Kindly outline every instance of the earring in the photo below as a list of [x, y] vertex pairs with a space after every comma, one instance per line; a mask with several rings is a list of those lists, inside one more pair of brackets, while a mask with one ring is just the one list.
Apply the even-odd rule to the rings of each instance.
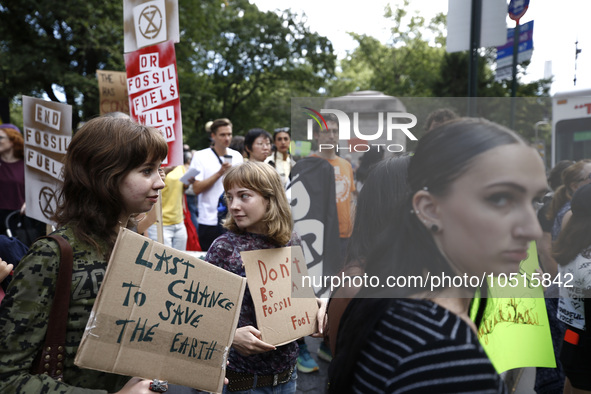
[[439, 227], [435, 224], [433, 224], [430, 226], [430, 230], [434, 233], [437, 233], [439, 231]]

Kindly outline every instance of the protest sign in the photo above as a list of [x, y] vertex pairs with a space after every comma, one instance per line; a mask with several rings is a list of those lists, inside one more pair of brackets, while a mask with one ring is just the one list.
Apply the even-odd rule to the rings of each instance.
[[25, 151], [25, 186], [26, 214], [30, 217], [46, 223], [53, 223], [52, 218], [57, 206], [57, 194], [63, 182], [62, 163], [72, 136], [72, 109], [69, 105], [23, 96], [23, 116], [24, 128], [23, 132]]
[[244, 278], [144, 237], [127, 229], [121, 229], [75, 360], [75, 364], [81, 367], [142, 378], [167, 380], [172, 383], [212, 392], [222, 392], [227, 357], [237, 325], [246, 282]]
[[129, 102], [127, 92], [127, 77], [125, 72], [110, 71], [102, 70], [97, 70], [97, 75], [100, 97], [100, 114], [102, 115], [113, 112], [121, 112], [129, 115]]
[[[339, 227], [336, 202], [336, 190], [334, 169], [327, 160], [316, 157], [306, 157], [297, 161], [291, 172], [291, 181], [287, 189], [291, 195], [291, 207], [294, 224], [294, 231], [300, 235], [309, 273], [314, 278], [324, 278], [338, 274], [342, 266], [341, 249], [339, 241]], [[330, 289], [326, 281], [318, 280], [312, 280], [313, 285], [320, 281], [320, 285], [314, 285], [314, 293], [320, 297], [330, 296]]]
[[311, 287], [301, 287], [301, 277], [308, 275], [305, 258], [300, 246], [241, 252], [247, 279], [255, 308], [257, 324], [264, 342], [278, 346], [315, 332], [318, 308], [317, 302]]
[[[500, 281], [497, 277], [491, 286], [489, 282], [487, 301], [481, 324], [478, 328], [478, 338], [498, 373], [501, 373], [510, 369], [528, 367], [539, 367], [556, 368], [555, 360], [543, 290], [542, 286], [531, 286], [535, 281], [526, 281], [524, 286], [515, 287], [510, 292], [499, 289], [498, 285]], [[535, 242], [531, 242], [527, 259], [521, 262], [519, 277], [531, 278], [539, 267]], [[474, 319], [478, 303], [474, 303], [470, 316]]]
[[168, 166], [183, 165], [183, 149], [182, 126], [176, 61], [174, 44], [171, 40], [164, 43], [141, 49], [131, 53], [125, 54], [125, 60], [127, 76], [127, 85], [130, 108], [130, 115], [133, 120], [141, 124], [158, 128], [163, 134], [169, 146], [168, 156], [163, 165]]
[[124, 52], [128, 53], [144, 47], [158, 44], [170, 40], [176, 43], [180, 40], [178, 0], [154, 0], [150, 1], [142, 0], [124, 0]]

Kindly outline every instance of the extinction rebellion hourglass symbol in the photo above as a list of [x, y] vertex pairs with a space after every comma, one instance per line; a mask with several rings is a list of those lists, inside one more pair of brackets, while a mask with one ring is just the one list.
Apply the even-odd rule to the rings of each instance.
[[55, 214], [55, 207], [57, 204], [57, 197], [55, 191], [48, 187], [43, 187], [39, 194], [39, 203], [42, 214], [47, 218], [50, 219], [52, 218], [53, 214]]
[[152, 39], [156, 37], [159, 33], [162, 27], [163, 18], [160, 10], [155, 6], [151, 5], [143, 9], [139, 17], [138, 23], [139, 29], [142, 35], [147, 39]]

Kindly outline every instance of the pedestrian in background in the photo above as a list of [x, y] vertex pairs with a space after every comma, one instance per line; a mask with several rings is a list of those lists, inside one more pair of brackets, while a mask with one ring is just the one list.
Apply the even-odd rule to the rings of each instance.
[[559, 287], [558, 311], [557, 317], [567, 326], [561, 342], [559, 357], [566, 378], [564, 388], [564, 394], [591, 393], [591, 328], [588, 322], [591, 318], [589, 311], [591, 311], [591, 271], [591, 185], [584, 185], [576, 190], [571, 201], [571, 207], [572, 217], [565, 225], [554, 245], [553, 255], [559, 266], [560, 280], [573, 285]]
[[285, 187], [290, 179], [291, 171], [292, 167], [295, 165], [295, 161], [289, 152], [291, 140], [291, 136], [288, 128], [283, 128], [279, 129], [276, 129], [273, 134], [273, 143], [275, 147], [274, 151], [266, 160], [266, 162], [272, 165], [276, 169], [280, 176], [282, 183]]
[[[363, 277], [367, 260], [374, 247], [375, 242], [391, 223], [397, 220], [398, 212], [390, 208], [397, 205], [406, 198], [408, 193], [407, 180], [407, 175], [410, 156], [392, 157], [379, 162], [374, 165], [366, 178], [365, 187], [360, 191], [356, 206], [353, 230], [346, 256], [345, 264], [342, 274], [348, 277]], [[331, 352], [335, 354], [338, 330], [341, 317], [350, 302], [361, 288], [345, 284], [334, 291], [331, 295], [327, 311], [327, 322], [328, 326], [325, 330], [325, 340], [329, 343]]]
[[243, 162], [242, 155], [229, 147], [232, 137], [232, 124], [229, 119], [224, 118], [213, 121], [209, 128], [212, 146], [194, 153], [190, 166], [199, 171], [192, 186], [194, 192], [198, 197], [198, 236], [202, 250], [206, 251], [215, 239], [225, 231], [219, 224], [218, 211], [219, 200], [223, 192], [222, 180], [225, 173], [233, 166]]
[[252, 161], [263, 162], [268, 158], [271, 153], [271, 135], [266, 130], [259, 128], [255, 128], [248, 131], [245, 137], [244, 145], [248, 160]]

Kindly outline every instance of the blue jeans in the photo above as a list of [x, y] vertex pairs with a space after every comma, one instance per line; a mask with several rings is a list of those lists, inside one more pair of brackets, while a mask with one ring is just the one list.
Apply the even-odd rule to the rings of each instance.
[[[296, 394], [297, 368], [294, 367], [291, 378], [288, 382], [274, 386], [261, 387], [257, 388], [253, 388], [248, 390], [231, 392], [227, 390], [227, 386], [224, 385], [223, 394], [273, 394]], [[256, 386], [256, 380], [255, 383]]]

